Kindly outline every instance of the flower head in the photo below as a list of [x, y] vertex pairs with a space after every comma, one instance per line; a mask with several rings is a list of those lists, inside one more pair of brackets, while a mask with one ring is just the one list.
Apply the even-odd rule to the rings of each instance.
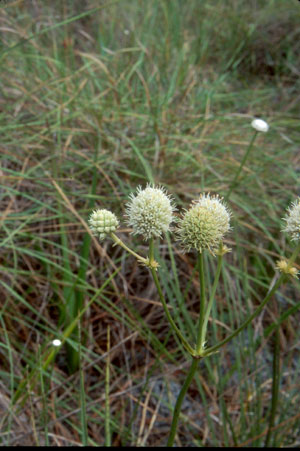
[[300, 197], [298, 197], [298, 199], [294, 202], [290, 206], [287, 211], [288, 212], [285, 218], [282, 218], [286, 221], [286, 225], [283, 230], [291, 235], [291, 239], [294, 240], [299, 240], [300, 238]]
[[98, 209], [93, 212], [90, 216], [89, 220], [89, 224], [90, 228], [95, 235], [99, 235], [99, 240], [103, 240], [106, 236], [108, 234], [115, 231], [118, 228], [119, 222], [116, 216], [111, 212], [105, 209]]
[[62, 346], [60, 345], [62, 344], [61, 340], [57, 339], [55, 339], [52, 341], [52, 345], [56, 347]]
[[269, 126], [268, 123], [261, 119], [254, 119], [251, 124], [254, 129], [261, 132], [267, 132], [269, 130]]
[[230, 218], [231, 214], [220, 198], [217, 196], [210, 196], [210, 194], [202, 194], [197, 201], [194, 201], [190, 209], [186, 210], [184, 216], [179, 221], [177, 232], [177, 236], [184, 248], [188, 251], [193, 248], [202, 253], [206, 248], [214, 255], [225, 234], [230, 230]]
[[170, 224], [173, 219], [173, 212], [175, 208], [172, 203], [172, 199], [168, 196], [163, 188], [159, 187], [155, 187], [148, 184], [145, 190], [138, 186], [136, 195], [132, 194], [130, 196], [130, 201], [126, 206], [126, 213], [128, 218], [127, 222], [133, 229], [133, 233], [141, 235], [147, 240], [156, 237], [161, 236], [161, 234], [170, 230]]
[[289, 275], [295, 278], [298, 278], [298, 272], [297, 268], [290, 265], [289, 264], [286, 260], [282, 259], [282, 260], [277, 261], [276, 268], [277, 269], [281, 272], [287, 275]]

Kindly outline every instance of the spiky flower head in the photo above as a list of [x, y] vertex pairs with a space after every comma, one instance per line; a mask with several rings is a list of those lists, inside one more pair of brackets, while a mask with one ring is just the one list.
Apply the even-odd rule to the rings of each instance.
[[161, 234], [170, 230], [170, 225], [173, 219], [173, 211], [176, 209], [172, 203], [172, 199], [168, 196], [164, 188], [152, 186], [149, 183], [144, 190], [138, 186], [136, 195], [132, 194], [130, 196], [130, 200], [126, 206], [127, 224], [133, 228], [133, 234], [138, 234], [143, 236], [144, 240], [148, 240], [152, 238], [161, 236]]
[[218, 195], [212, 196], [209, 193], [200, 195], [198, 200], [193, 202], [190, 208], [186, 210], [184, 215], [179, 221], [177, 232], [177, 236], [185, 250], [189, 251], [193, 248], [202, 253], [206, 248], [214, 256], [224, 236], [230, 229], [230, 218], [231, 214], [226, 205], [222, 203], [222, 199]]
[[282, 218], [286, 221], [286, 225], [283, 230], [284, 231], [290, 234], [292, 240], [299, 240], [300, 238], [300, 197], [298, 197], [298, 199], [294, 202], [291, 205], [287, 210], [287, 214], [285, 218]]
[[105, 209], [99, 209], [94, 211], [90, 216], [89, 220], [88, 220], [90, 228], [94, 234], [98, 236], [100, 241], [104, 239], [106, 236], [108, 234], [115, 231], [119, 227], [119, 222], [116, 216], [111, 212]]

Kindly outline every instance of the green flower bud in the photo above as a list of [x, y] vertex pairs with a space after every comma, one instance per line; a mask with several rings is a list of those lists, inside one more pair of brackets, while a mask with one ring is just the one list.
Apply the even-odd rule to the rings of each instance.
[[119, 222], [116, 216], [111, 212], [105, 209], [98, 209], [93, 212], [90, 216], [89, 220], [88, 220], [90, 228], [94, 234], [99, 236], [100, 241], [104, 239], [106, 235], [112, 232], [116, 231], [119, 225]]

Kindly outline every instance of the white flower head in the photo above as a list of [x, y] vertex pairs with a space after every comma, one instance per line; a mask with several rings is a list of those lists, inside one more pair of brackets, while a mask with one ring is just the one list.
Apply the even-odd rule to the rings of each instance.
[[100, 241], [104, 239], [106, 235], [112, 232], [116, 231], [119, 225], [119, 222], [116, 216], [111, 212], [105, 209], [98, 209], [93, 212], [90, 216], [89, 220], [88, 220], [90, 228], [94, 234], [98, 236]]
[[252, 127], [256, 130], [262, 132], [267, 132], [269, 130], [269, 126], [267, 122], [261, 119], [254, 119], [251, 123]]
[[283, 218], [286, 222], [286, 226], [282, 229], [290, 235], [292, 240], [299, 240], [300, 238], [300, 197], [298, 197], [298, 199], [294, 202], [291, 205], [287, 210], [287, 214], [285, 218]]
[[52, 341], [52, 345], [56, 347], [62, 346], [61, 345], [62, 343], [60, 339], [55, 339]]
[[219, 245], [222, 241], [224, 236], [230, 229], [230, 218], [231, 214], [227, 207], [218, 196], [211, 196], [209, 193], [200, 195], [199, 199], [193, 202], [190, 208], [186, 210], [184, 216], [180, 219], [176, 233], [178, 238], [185, 250], [189, 251], [193, 248], [202, 253], [206, 248], [213, 256], [216, 253]]
[[130, 200], [126, 205], [127, 224], [133, 228], [133, 234], [138, 234], [143, 236], [144, 240], [148, 240], [152, 238], [159, 237], [170, 229], [170, 225], [173, 219], [173, 212], [175, 209], [171, 199], [163, 187], [155, 187], [148, 184], [144, 190], [138, 186], [136, 196], [132, 193], [130, 196]]

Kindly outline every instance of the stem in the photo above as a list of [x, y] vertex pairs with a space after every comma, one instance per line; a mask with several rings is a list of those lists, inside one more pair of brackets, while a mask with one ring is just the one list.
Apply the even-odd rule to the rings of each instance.
[[[168, 308], [157, 276], [156, 270], [150, 265], [149, 269], [150, 269], [154, 282], [156, 287], [167, 318], [172, 328], [180, 340], [187, 351], [193, 356], [195, 355], [195, 351], [183, 336], [173, 320]], [[153, 239], [151, 239], [149, 245], [149, 260], [150, 262], [154, 260], [154, 243]]]
[[125, 249], [128, 252], [137, 258], [137, 260], [145, 264], [147, 264], [147, 260], [143, 257], [136, 253], [123, 243], [123, 241], [118, 238], [112, 231], [110, 234], [111, 237], [115, 243], [115, 245], [119, 245]]
[[82, 442], [82, 446], [88, 446], [88, 430], [87, 426], [86, 403], [86, 399], [84, 381], [84, 373], [82, 365], [82, 337], [80, 321], [78, 323], [78, 343], [79, 349], [78, 354], [80, 378], [80, 416], [81, 424], [82, 432], [81, 430]]
[[149, 261], [152, 262], [154, 261], [154, 238], [151, 238], [149, 244]]
[[[249, 318], [235, 331], [229, 336], [216, 345], [208, 349], [201, 354], [202, 358], [210, 354], [215, 352], [225, 344], [241, 332], [255, 317], [259, 315], [259, 314], [270, 299], [277, 290], [283, 281], [286, 275], [282, 273], [273, 287], [268, 293], [264, 299], [261, 304]], [[288, 262], [289, 265], [292, 265], [300, 251], [300, 243], [296, 247], [293, 253]]]
[[105, 446], [110, 448], [111, 444], [110, 421], [110, 410], [109, 395], [110, 367], [110, 328], [108, 325], [107, 332], [107, 357], [106, 362], [105, 383]]
[[270, 415], [268, 431], [265, 442], [265, 447], [269, 447], [271, 437], [272, 429], [274, 425], [275, 420], [275, 416], [278, 403], [279, 393], [280, 374], [279, 343], [280, 343], [279, 336], [279, 327], [276, 328], [275, 334], [275, 338], [273, 360], [273, 373], [272, 390], [272, 394], [271, 411]]
[[168, 447], [172, 447], [173, 445], [177, 429], [177, 426], [181, 408], [182, 403], [186, 393], [192, 381], [198, 365], [198, 360], [194, 358], [193, 358], [191, 366], [188, 374], [180, 392], [175, 405], [173, 415], [172, 423], [168, 440], [167, 445]]
[[201, 342], [204, 343], [205, 339], [208, 321], [209, 317], [212, 307], [215, 296], [216, 290], [218, 284], [222, 266], [223, 256], [224, 255], [219, 255], [218, 260], [217, 268], [213, 285], [208, 304], [203, 323], [202, 328]]
[[261, 304], [249, 318], [236, 330], [230, 335], [219, 343], [217, 345], [213, 346], [202, 353], [202, 357], [204, 357], [211, 354], [215, 352], [225, 344], [241, 332], [255, 317], [259, 315], [259, 314], [270, 299], [279, 287], [284, 279], [284, 275], [282, 274], [277, 281], [273, 287], [269, 292]]
[[150, 268], [151, 273], [159, 295], [161, 301], [166, 315], [169, 322], [174, 331], [180, 340], [187, 351], [193, 356], [195, 355], [195, 350], [194, 350], [183, 336], [180, 331], [177, 327], [171, 316], [165, 300], [160, 286], [156, 272], [153, 268]]
[[240, 165], [232, 182], [230, 186], [228, 194], [225, 196], [225, 200], [228, 201], [233, 189], [238, 185], [237, 181], [240, 174], [247, 160], [256, 138], [258, 133], [258, 131], [255, 131], [253, 136], [245, 153]]
[[202, 349], [203, 344], [202, 337], [202, 333], [204, 321], [205, 311], [205, 306], [206, 302], [205, 295], [205, 288], [204, 265], [204, 261], [203, 252], [198, 253], [198, 267], [199, 271], [200, 293], [200, 304], [199, 319], [198, 323], [197, 342], [196, 349], [197, 353], [200, 353]]
[[288, 261], [288, 264], [291, 266], [294, 262], [297, 256], [300, 251], [300, 241], [298, 245], [295, 249], [292, 255]]

